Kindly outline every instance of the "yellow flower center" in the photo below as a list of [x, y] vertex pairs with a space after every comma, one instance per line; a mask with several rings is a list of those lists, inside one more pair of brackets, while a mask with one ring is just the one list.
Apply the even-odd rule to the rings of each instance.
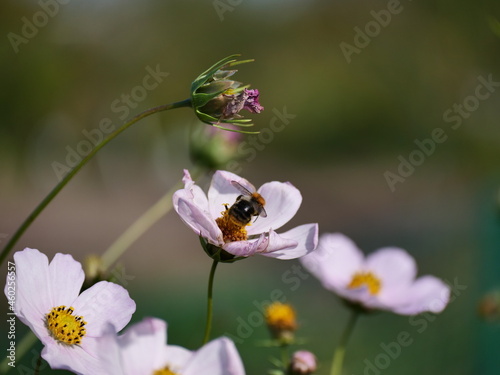
[[368, 290], [371, 295], [377, 295], [380, 291], [382, 285], [380, 279], [376, 277], [373, 273], [369, 272], [359, 272], [355, 273], [350, 283], [347, 287], [350, 289], [354, 289], [366, 286]]
[[227, 209], [221, 213], [222, 216], [216, 219], [216, 222], [223, 234], [223, 238], [226, 243], [236, 241], [243, 241], [248, 239], [247, 230], [246, 232], [245, 226], [240, 225], [234, 222], [229, 215], [229, 209], [225, 208]]
[[82, 318], [84, 317], [72, 315], [74, 311], [73, 307], [66, 308], [66, 306], [59, 306], [52, 309], [50, 313], [46, 314], [46, 324], [53, 338], [62, 343], [69, 345], [76, 345], [81, 343], [81, 339], [85, 336], [87, 330], [83, 327], [87, 324]]
[[152, 375], [176, 375], [178, 374], [174, 372], [169, 369], [168, 366], [164, 368], [159, 370], [154, 371]]
[[265, 308], [265, 316], [267, 325], [272, 329], [281, 331], [285, 330], [290, 331], [294, 331], [297, 327], [296, 318], [296, 314], [294, 310], [291, 305], [279, 302], [275, 302]]

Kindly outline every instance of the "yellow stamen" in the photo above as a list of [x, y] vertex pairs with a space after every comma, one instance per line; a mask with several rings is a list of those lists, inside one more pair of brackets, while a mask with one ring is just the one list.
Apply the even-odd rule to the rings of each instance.
[[380, 279], [371, 272], [359, 272], [355, 273], [350, 283], [347, 287], [350, 289], [354, 289], [366, 286], [368, 290], [371, 295], [377, 295], [380, 291], [381, 287], [382, 287]]
[[50, 313], [46, 314], [46, 324], [53, 338], [62, 343], [69, 345], [76, 345], [81, 343], [81, 339], [85, 336], [87, 330], [83, 327], [87, 324], [82, 318], [84, 317], [72, 315], [74, 311], [73, 307], [66, 308], [66, 306], [59, 306], [52, 309]]
[[152, 375], [176, 375], [178, 374], [174, 372], [169, 369], [168, 366], [164, 368], [159, 370], [154, 371]]
[[226, 242], [240, 241], [247, 240], [248, 236], [245, 227], [238, 224], [233, 221], [229, 215], [229, 210], [227, 209], [222, 212], [222, 216], [216, 219], [216, 223], [221, 230], [223, 234], [224, 241]]

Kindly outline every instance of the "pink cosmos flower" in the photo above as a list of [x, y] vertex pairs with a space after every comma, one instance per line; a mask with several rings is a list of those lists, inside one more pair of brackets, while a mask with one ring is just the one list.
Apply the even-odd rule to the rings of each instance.
[[[57, 253], [50, 264], [46, 255], [35, 249], [27, 248], [14, 254], [16, 270], [15, 281], [15, 296], [12, 307], [17, 317], [31, 329], [44, 345], [41, 355], [53, 369], [67, 369], [79, 374], [100, 374], [102, 364], [97, 357], [98, 338], [107, 330], [108, 324], [112, 324], [117, 331], [121, 330], [129, 321], [135, 309], [135, 303], [124, 288], [116, 284], [104, 281], [97, 283], [80, 294], [80, 290], [84, 281], [84, 274], [81, 264], [74, 260], [73, 256]], [[10, 284], [7, 282], [5, 292], [7, 297]]]
[[177, 191], [173, 197], [174, 208], [184, 222], [197, 234], [203, 238], [209, 243], [237, 257], [247, 257], [256, 254], [282, 259], [294, 259], [305, 255], [316, 249], [318, 236], [318, 224], [306, 224], [299, 226], [280, 234], [274, 232], [287, 223], [296, 213], [302, 202], [302, 197], [298, 189], [287, 182], [283, 183], [275, 181], [263, 184], [257, 191], [265, 200], [266, 217], [261, 215], [247, 226], [240, 227], [230, 224], [227, 215], [227, 208], [233, 204], [242, 193], [232, 184], [234, 180], [252, 193], [256, 190], [247, 180], [227, 171], [217, 171], [213, 176], [207, 196], [200, 187], [195, 184], [187, 170], [185, 170], [183, 180], [185, 187]]
[[182, 375], [198, 375], [202, 374], [219, 375], [244, 375], [245, 373], [241, 359], [233, 342], [227, 338], [219, 338], [208, 343], [198, 350], [193, 352], [181, 347], [166, 344], [166, 323], [162, 320], [154, 318], [147, 318], [142, 321], [129, 327], [122, 336], [117, 336], [112, 334], [108, 335], [101, 340], [101, 347], [100, 356], [108, 370], [98, 375], [151, 375], [155, 374]]
[[301, 259], [302, 264], [315, 276], [319, 279], [325, 288], [334, 292], [345, 299], [358, 304], [367, 309], [377, 309], [386, 310], [403, 315], [413, 315], [428, 311], [439, 313], [446, 307], [450, 296], [450, 288], [441, 280], [433, 276], [422, 276], [416, 279], [417, 269], [415, 260], [403, 249], [391, 247], [380, 249], [365, 257], [352, 240], [341, 234], [325, 234], [321, 236], [317, 250]]

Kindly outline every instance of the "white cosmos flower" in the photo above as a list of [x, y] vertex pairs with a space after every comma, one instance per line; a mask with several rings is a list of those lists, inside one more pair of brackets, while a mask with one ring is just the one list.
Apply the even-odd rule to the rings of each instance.
[[274, 232], [293, 218], [301, 204], [302, 197], [298, 189], [288, 182], [283, 183], [275, 181], [266, 183], [260, 187], [257, 191], [266, 201], [264, 208], [267, 214], [267, 218], [261, 215], [249, 225], [243, 228], [246, 232], [241, 240], [228, 241], [215, 220], [222, 216], [226, 205], [231, 206], [241, 193], [231, 182], [236, 181], [250, 191], [256, 190], [247, 180], [227, 171], [216, 171], [213, 177], [207, 196], [200, 187], [195, 184], [187, 170], [185, 170], [183, 180], [185, 187], [177, 191], [173, 197], [174, 208], [184, 222], [197, 234], [205, 239], [209, 243], [216, 246], [237, 257], [246, 257], [256, 254], [283, 259], [294, 259], [309, 253], [316, 248], [318, 236], [318, 227], [317, 223], [301, 225], [280, 234]]
[[[105, 331], [109, 323], [113, 325], [117, 331], [121, 330], [129, 321], [135, 309], [135, 303], [124, 288], [116, 284], [104, 281], [97, 283], [80, 294], [80, 290], [84, 281], [84, 274], [81, 264], [70, 255], [57, 253], [49, 265], [48, 257], [35, 249], [28, 248], [14, 254], [16, 269], [16, 291], [14, 309], [16, 316], [31, 329], [44, 345], [41, 355], [53, 369], [67, 369], [79, 374], [101, 374], [101, 363], [97, 357], [97, 340]], [[7, 283], [5, 290], [6, 296], [8, 291]]]
[[191, 351], [181, 347], [167, 344], [166, 322], [156, 318], [147, 318], [129, 327], [122, 336], [111, 334], [107, 335], [101, 339], [101, 346], [100, 357], [107, 367], [108, 371], [95, 375], [198, 375], [202, 374], [219, 375], [246, 375], [241, 359], [233, 342], [227, 338], [221, 338], [213, 340], [196, 351]]
[[357, 303], [368, 309], [379, 309], [386, 310], [403, 315], [413, 315], [428, 311], [439, 313], [446, 307], [450, 296], [450, 287], [434, 276], [425, 275], [416, 279], [417, 267], [415, 260], [403, 249], [392, 247], [380, 249], [365, 257], [352, 240], [341, 234], [335, 234], [324, 234], [320, 238], [317, 250], [301, 259], [301, 263], [314, 275], [319, 279], [325, 288], [352, 302]]

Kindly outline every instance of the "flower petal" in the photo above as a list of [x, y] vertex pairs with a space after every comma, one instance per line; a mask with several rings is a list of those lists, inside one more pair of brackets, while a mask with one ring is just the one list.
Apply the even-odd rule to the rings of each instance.
[[323, 234], [319, 239], [319, 243], [316, 250], [305, 256], [299, 259], [305, 268], [319, 279], [325, 288], [340, 293], [345, 292], [347, 286], [351, 282], [353, 275], [361, 269], [364, 259], [363, 253], [357, 247], [353, 241], [344, 235], [339, 233]]
[[194, 352], [191, 351], [179, 346], [171, 345], [167, 345], [163, 347], [163, 353], [162, 357], [163, 361], [163, 367], [167, 366], [171, 370], [175, 373], [183, 373], [182, 369], [184, 368], [194, 355]]
[[139, 322], [129, 327], [122, 336], [120, 336], [118, 341], [122, 352], [122, 362], [127, 374], [153, 374], [154, 371], [164, 367], [165, 363], [163, 356], [163, 349], [166, 344], [166, 322], [160, 319], [152, 318], [146, 318]]
[[288, 182], [281, 182], [273, 181], [262, 185], [257, 192], [266, 200], [265, 209], [268, 217], [260, 216], [252, 225], [247, 227], [247, 231], [249, 235], [253, 235], [268, 232], [271, 228], [277, 230], [293, 218], [301, 205], [302, 199], [300, 191]]
[[214, 219], [221, 216], [221, 211], [224, 211], [224, 205], [230, 206], [235, 203], [238, 196], [242, 194], [236, 187], [232, 185], [231, 181], [235, 181], [239, 183], [248, 190], [252, 192], [255, 191], [255, 187], [245, 179], [231, 172], [218, 170], [214, 174], [208, 192], [208, 199], [210, 207], [210, 214]]
[[71, 306], [79, 294], [85, 278], [84, 272], [80, 263], [74, 260], [72, 256], [68, 254], [57, 253], [54, 257], [49, 266], [50, 287], [51, 299], [54, 307], [62, 305]]
[[281, 234], [277, 234], [273, 231], [270, 232], [269, 244], [264, 252], [260, 254], [265, 256], [272, 257], [283, 260], [293, 259], [301, 257], [313, 251], [317, 247], [318, 241], [318, 224], [304, 224]]
[[413, 282], [416, 276], [417, 268], [414, 258], [404, 250], [399, 248], [391, 248], [382, 248], [367, 256], [365, 263], [366, 270], [374, 273], [381, 280], [382, 286], [381, 294], [384, 293], [392, 293], [391, 290], [397, 291], [409, 287]]
[[256, 239], [244, 241], [240, 241], [230, 242], [223, 245], [222, 248], [226, 251], [236, 256], [248, 257], [260, 252], [264, 252], [268, 244], [268, 239], [267, 234], [263, 233]]
[[241, 359], [237, 350], [233, 342], [227, 338], [223, 337], [210, 342], [201, 348], [194, 354], [192, 359], [182, 372], [185, 375], [197, 375], [201, 374], [220, 375], [244, 375], [245, 373]]
[[[136, 306], [135, 302], [130, 297], [128, 291], [121, 286], [107, 281], [102, 281], [81, 293], [73, 305], [75, 311], [75, 315], [80, 315], [87, 323], [86, 328], [87, 336], [94, 337], [101, 336], [105, 330], [108, 323], [111, 323], [119, 331], [129, 322], [133, 313], [135, 312]], [[85, 336], [81, 343], [83, 344], [85, 340]]]
[[406, 296], [407, 302], [394, 308], [393, 312], [403, 315], [413, 315], [428, 311], [435, 313], [441, 313], [449, 302], [450, 294], [450, 287], [441, 280], [433, 276], [427, 275], [419, 278], [413, 283]]
[[173, 195], [174, 208], [181, 218], [183, 222], [187, 225], [197, 234], [207, 239], [211, 243], [217, 245], [222, 245], [224, 242], [222, 232], [210, 214], [207, 207], [205, 208], [199, 204], [200, 198], [196, 198], [191, 191], [180, 189]]

